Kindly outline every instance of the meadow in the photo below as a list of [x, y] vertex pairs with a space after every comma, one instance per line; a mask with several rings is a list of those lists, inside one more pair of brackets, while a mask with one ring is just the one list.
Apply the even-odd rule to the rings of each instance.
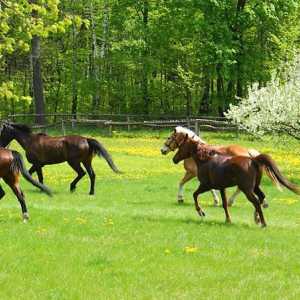
[[[88, 196], [89, 181], [87, 176], [79, 182], [75, 193], [69, 193], [69, 185], [75, 175], [72, 169], [66, 164], [44, 167], [45, 183], [54, 191], [54, 197], [50, 198], [35, 189], [22, 179], [21, 184], [25, 193], [31, 220], [23, 225], [19, 204], [7, 186], [2, 181], [2, 186], [8, 194], [0, 201], [0, 299], [207, 299], [300, 299], [300, 197], [286, 190], [279, 192], [265, 175], [262, 186], [270, 205], [264, 212], [268, 228], [262, 229], [253, 223], [253, 206], [241, 194], [230, 211], [233, 223], [227, 225], [222, 207], [213, 207], [213, 200], [210, 192], [199, 197], [206, 214], [202, 221], [195, 211], [191, 194], [197, 187], [196, 179], [186, 185], [184, 205], [178, 205], [176, 198], [178, 183], [183, 174], [183, 166], [172, 164], [172, 154], [161, 156], [160, 149], [169, 132], [140, 132], [134, 133], [114, 132], [114, 137], [106, 137], [95, 130], [81, 130], [82, 134], [95, 137], [110, 151], [116, 164], [125, 173], [121, 175], [113, 173], [104, 160], [95, 157], [93, 165], [97, 175], [95, 196]], [[255, 140], [248, 136], [206, 132], [201, 136], [208, 142], [214, 144], [226, 144], [237, 143], [271, 154], [284, 174], [292, 181], [300, 184], [300, 172], [299, 143], [284, 137], [267, 137], [261, 140]], [[10, 147], [23, 152], [18, 144], [12, 143]]]

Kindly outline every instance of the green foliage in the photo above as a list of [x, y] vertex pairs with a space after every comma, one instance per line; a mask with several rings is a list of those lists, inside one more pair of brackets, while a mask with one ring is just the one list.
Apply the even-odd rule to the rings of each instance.
[[[290, 61], [299, 47], [300, 17], [300, 6], [297, 0], [257, 1], [208, 0], [169, 1], [155, 0], [135, 1], [97, 0], [79, 1], [53, 0], [37, 1], [34, 5], [24, 0], [6, 1], [0, 10], [0, 55], [2, 63], [0, 73], [1, 81], [15, 82], [13, 92], [17, 96], [31, 95], [32, 80], [30, 74], [29, 52], [32, 35], [39, 35], [42, 39], [41, 47], [43, 76], [47, 110], [51, 112], [70, 112], [75, 100], [79, 102], [76, 107], [78, 112], [91, 112], [140, 113], [145, 111], [156, 114], [160, 113], [184, 114], [189, 106], [193, 114], [200, 112], [203, 102], [207, 103], [209, 113], [215, 113], [217, 107], [228, 108], [229, 104], [237, 102], [236, 96], [246, 97], [250, 86], [256, 83], [264, 87], [283, 62]], [[7, 108], [11, 113], [15, 110], [27, 112], [32, 110], [32, 106], [17, 106]]]

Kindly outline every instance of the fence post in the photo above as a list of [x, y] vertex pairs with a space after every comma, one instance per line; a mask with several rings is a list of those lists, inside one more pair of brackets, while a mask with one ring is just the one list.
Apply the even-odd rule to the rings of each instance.
[[199, 135], [199, 122], [197, 119], [195, 122], [195, 131], [196, 135]]
[[190, 121], [190, 118], [188, 116], [187, 119], [187, 126], [189, 129], [191, 125]]
[[236, 124], [236, 136], [238, 139], [239, 135], [239, 128]]
[[63, 135], [67, 134], [65, 132], [64, 120], [62, 118], [61, 122], [61, 126]]
[[108, 134], [111, 138], [113, 134], [113, 127], [110, 120], [108, 123]]
[[[131, 128], [130, 124], [127, 125], [127, 130], [130, 131], [131, 129]], [[130, 122], [130, 118], [128, 115], [127, 117], [127, 122], [129, 123]]]

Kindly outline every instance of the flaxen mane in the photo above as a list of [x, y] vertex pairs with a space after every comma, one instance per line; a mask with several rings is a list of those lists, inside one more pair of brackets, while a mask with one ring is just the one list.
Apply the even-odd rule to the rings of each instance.
[[185, 127], [179, 126], [178, 125], [175, 129], [176, 133], [179, 133], [188, 134], [188, 137], [197, 142], [199, 142], [203, 144], [206, 144], [206, 142], [199, 137], [196, 133], [189, 129]]

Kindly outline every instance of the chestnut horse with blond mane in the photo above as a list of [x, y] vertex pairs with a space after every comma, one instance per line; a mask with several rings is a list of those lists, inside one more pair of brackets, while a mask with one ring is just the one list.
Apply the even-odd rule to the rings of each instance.
[[254, 214], [254, 219], [257, 224], [261, 223], [262, 228], [266, 226], [266, 224], [261, 207], [265, 196], [260, 187], [261, 180], [263, 172], [267, 174], [274, 184], [278, 186], [283, 186], [295, 193], [299, 195], [300, 191], [298, 186], [288, 181], [280, 172], [276, 164], [269, 155], [261, 154], [255, 157], [233, 156], [219, 154], [211, 147], [190, 139], [187, 133], [184, 138], [178, 145], [178, 150], [173, 159], [175, 164], [185, 159], [192, 157], [196, 164], [198, 171], [197, 175], [200, 185], [193, 195], [196, 210], [201, 217], [206, 215], [205, 214], [198, 202], [198, 196], [203, 193], [212, 189], [217, 189], [221, 191], [222, 202], [226, 217], [226, 222], [231, 224], [231, 218], [228, 211], [225, 190], [226, 188], [236, 186], [244, 193], [247, 198], [253, 205], [255, 209]]
[[[209, 145], [191, 130], [185, 127], [177, 126], [172, 133], [167, 139], [161, 149], [161, 153], [166, 156], [169, 152], [177, 150], [182, 141], [187, 136], [194, 141], [208, 146], [219, 154], [226, 155], [236, 156], [255, 157], [260, 154], [257, 150], [253, 149], [249, 149], [242, 147], [238, 145], [218, 146]], [[184, 185], [193, 178], [197, 176], [197, 165], [192, 158], [185, 158], [184, 161], [184, 167], [186, 172], [183, 178], [179, 181], [178, 197], [178, 203], [183, 203], [184, 199], [183, 190]], [[235, 199], [240, 192], [241, 191], [237, 187], [236, 191], [230, 198], [228, 203], [230, 207], [234, 202]], [[219, 201], [216, 191], [211, 190], [214, 200], [214, 205], [217, 206]], [[267, 207], [268, 205], [265, 199], [263, 206]]]

